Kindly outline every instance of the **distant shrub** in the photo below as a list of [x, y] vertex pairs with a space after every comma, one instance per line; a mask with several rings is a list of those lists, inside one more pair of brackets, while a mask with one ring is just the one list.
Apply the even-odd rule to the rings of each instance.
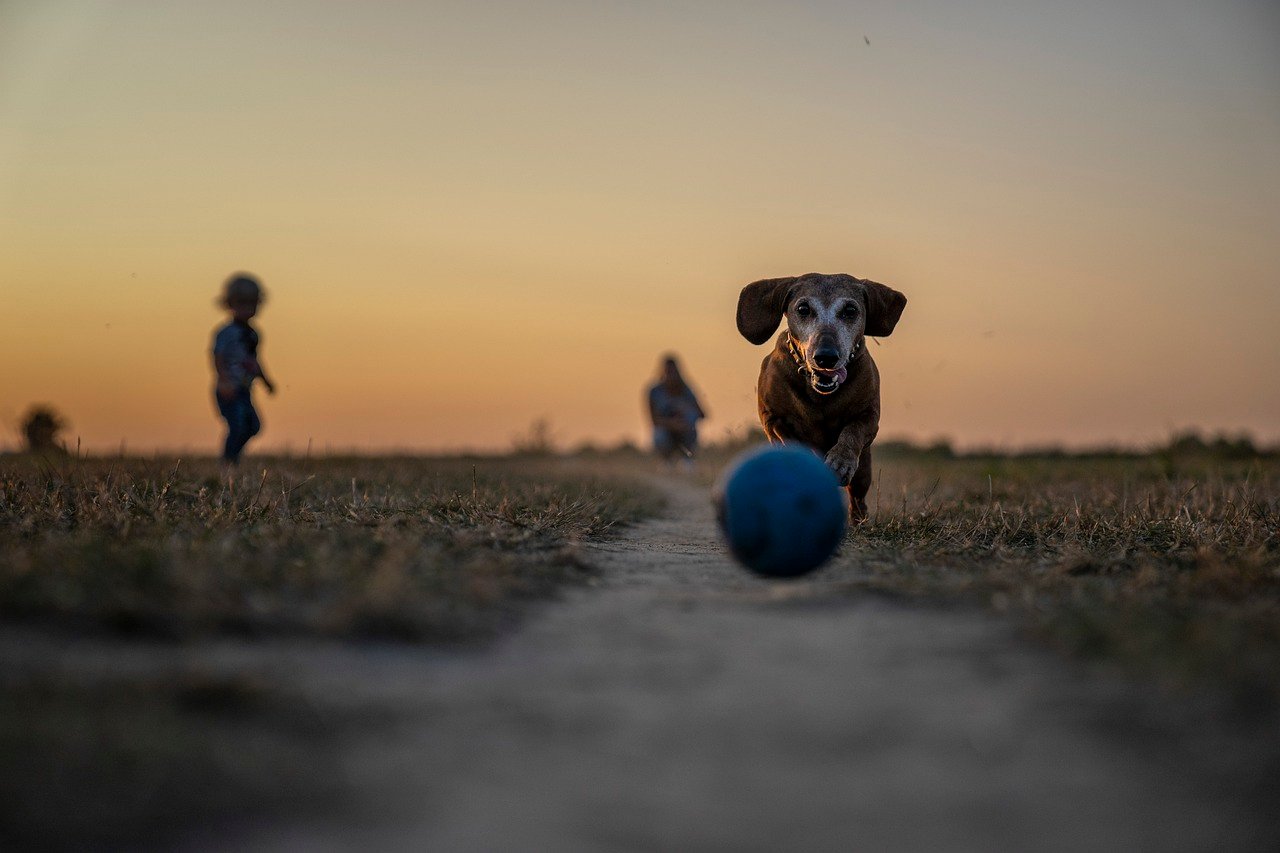
[[51, 406], [38, 405], [32, 408], [24, 419], [21, 427], [24, 439], [29, 450], [36, 453], [65, 452], [58, 435], [67, 425], [66, 420]]
[[517, 455], [540, 456], [547, 456], [556, 453], [556, 441], [552, 425], [547, 418], [538, 418], [533, 421], [524, 433], [517, 434], [512, 437], [512, 452]]
[[1188, 430], [1174, 435], [1165, 447], [1159, 449], [1157, 454], [1170, 458], [1206, 457], [1218, 460], [1247, 460], [1260, 458], [1268, 454], [1259, 448], [1251, 436], [1246, 433], [1240, 433], [1233, 436], [1221, 432], [1209, 438], [1194, 430]]
[[937, 459], [954, 459], [957, 455], [950, 441], [946, 439], [939, 439], [927, 444], [917, 443], [907, 439], [889, 439], [876, 442], [874, 448], [876, 453], [888, 456], [917, 457], [927, 457]]
[[641, 449], [635, 442], [628, 438], [622, 438], [608, 450], [610, 452], [618, 454], [635, 456], [644, 453]]

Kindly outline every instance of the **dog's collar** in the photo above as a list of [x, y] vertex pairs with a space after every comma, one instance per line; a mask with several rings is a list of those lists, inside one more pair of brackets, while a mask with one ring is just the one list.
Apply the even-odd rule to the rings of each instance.
[[[788, 353], [797, 366], [797, 371], [808, 373], [812, 376], [813, 372], [800, 353], [788, 330], [784, 330], [783, 334], [786, 341], [786, 348]], [[864, 342], [863, 337], [855, 341], [848, 358], [843, 366], [847, 368], [862, 350]]]

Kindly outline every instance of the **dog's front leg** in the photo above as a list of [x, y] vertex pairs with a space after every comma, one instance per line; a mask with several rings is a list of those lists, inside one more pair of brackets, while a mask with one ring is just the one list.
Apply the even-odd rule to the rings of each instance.
[[850, 519], [855, 523], [862, 523], [868, 518], [868, 507], [866, 499], [871, 484], [872, 474], [872, 450], [869, 443], [864, 449], [858, 465], [858, 469], [847, 487], [850, 506]]
[[866, 520], [868, 512], [866, 498], [871, 482], [871, 444], [876, 432], [873, 422], [869, 430], [865, 424], [848, 425], [842, 432], [836, 444], [826, 455], [826, 462], [833, 469], [848, 493], [850, 518], [853, 523], [860, 524]]
[[842, 486], [850, 486], [858, 472], [863, 453], [875, 435], [875, 428], [866, 422], [855, 422], [848, 425], [842, 430], [836, 443], [825, 455], [825, 461], [836, 474]]

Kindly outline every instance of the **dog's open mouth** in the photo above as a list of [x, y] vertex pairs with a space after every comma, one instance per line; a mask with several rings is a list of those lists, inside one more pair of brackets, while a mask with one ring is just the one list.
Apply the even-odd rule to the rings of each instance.
[[847, 378], [847, 370], [844, 366], [833, 370], [825, 370], [814, 367], [810, 369], [812, 387], [820, 394], [830, 394], [836, 391]]

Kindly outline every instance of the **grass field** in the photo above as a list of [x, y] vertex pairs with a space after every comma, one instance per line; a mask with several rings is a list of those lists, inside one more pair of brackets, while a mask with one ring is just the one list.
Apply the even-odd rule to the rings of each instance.
[[[215, 634], [349, 636], [441, 641], [490, 635], [517, 614], [519, 602], [589, 574], [573, 544], [656, 511], [661, 498], [634, 475], [653, 471], [645, 461], [609, 455], [566, 463], [549, 458], [264, 460], [227, 478], [210, 461], [35, 459], [15, 456], [0, 465], [0, 614], [13, 621], [170, 639]], [[1082, 458], [943, 458], [915, 452], [878, 458], [870, 522], [853, 532], [838, 566], [858, 569], [853, 586], [936, 600], [966, 600], [1017, 613], [1053, 643], [1077, 655], [1112, 658], [1181, 682], [1209, 680], [1274, 695], [1280, 658], [1280, 461], [1161, 455]], [[730, 456], [712, 453], [703, 476], [708, 482]]]
[[[222, 637], [246, 641], [453, 643], [491, 637], [518, 618], [525, 603], [592, 576], [577, 544], [659, 511], [662, 498], [640, 477], [655, 470], [647, 460], [617, 454], [577, 458], [256, 460], [228, 479], [211, 461], [0, 458], [0, 611], [11, 631], [100, 639], [103, 645], [138, 640], [169, 650]], [[1073, 657], [1118, 664], [1141, 681], [1228, 697], [1235, 708], [1266, 718], [1280, 708], [1280, 466], [1275, 459], [1225, 460], [1211, 457], [961, 458], [885, 453], [878, 460], [869, 523], [850, 533], [841, 554], [821, 577], [838, 591], [990, 608]], [[369, 736], [388, 721], [321, 707], [301, 716], [288, 688], [258, 675], [169, 666], [135, 673], [34, 666], [0, 668], [0, 846], [111, 844], [176, 837], [191, 826], [303, 807], [322, 810], [343, 797], [333, 751], [344, 738]], [[708, 483], [729, 455], [711, 453], [701, 476]]]
[[584, 576], [572, 544], [653, 510], [656, 496], [635, 483], [557, 474], [546, 460], [392, 459], [260, 460], [227, 477], [211, 461], [149, 460], [18, 459], [0, 469], [0, 613], [12, 619], [164, 637], [181, 637], [212, 633], [341, 635], [440, 640], [469, 638], [498, 628], [517, 600], [550, 592], [558, 583]]
[[[198, 827], [286, 811], [325, 810], [341, 804], [344, 781], [334, 754], [350, 737], [376, 737], [386, 719], [305, 701], [269, 673], [218, 671], [185, 663], [183, 648], [218, 638], [470, 643], [493, 635], [518, 617], [524, 603], [591, 578], [577, 544], [656, 510], [659, 496], [632, 480], [564, 473], [545, 459], [393, 459], [257, 460], [229, 478], [209, 460], [88, 460], [14, 457], [0, 460], [0, 613], [11, 630], [53, 632], [50, 660], [0, 668], [0, 849], [81, 849], [86, 846], [166, 842]], [[56, 656], [57, 636], [93, 637], [105, 660], [65, 666]], [[120, 639], [148, 640], [159, 662], [136, 670], [115, 662]], [[7, 640], [29, 645], [29, 634]]]
[[1280, 466], [1275, 459], [1233, 460], [1157, 455], [1086, 458], [886, 458], [871, 501], [872, 521], [853, 534], [845, 561], [856, 561], [862, 573], [853, 586], [942, 601], [970, 600], [1016, 616], [1044, 640], [1074, 656], [1116, 662], [1132, 672], [1176, 688], [1226, 689], [1245, 706], [1274, 710], [1280, 702]]

